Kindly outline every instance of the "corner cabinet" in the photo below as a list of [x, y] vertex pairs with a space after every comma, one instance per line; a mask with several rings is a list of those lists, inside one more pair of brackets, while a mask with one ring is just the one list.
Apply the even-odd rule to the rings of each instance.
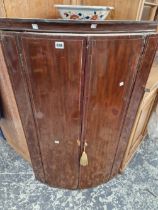
[[[144, 89], [156, 50], [158, 42], [158, 37], [154, 23], [122, 22], [88, 22], [49, 20], [50, 21], [36, 20], [2, 19], [0, 23], [1, 37], [1, 47], [7, 69], [9, 75], [22, 124], [24, 131], [33, 168], [37, 179], [52, 186], [72, 189], [93, 187], [105, 182], [118, 173], [128, 142], [130, 134], [136, 115], [139, 105], [143, 96]], [[83, 150], [88, 159], [85, 167], [80, 163], [80, 159], [83, 154]], [[38, 25], [38, 29], [32, 29], [32, 24]]]

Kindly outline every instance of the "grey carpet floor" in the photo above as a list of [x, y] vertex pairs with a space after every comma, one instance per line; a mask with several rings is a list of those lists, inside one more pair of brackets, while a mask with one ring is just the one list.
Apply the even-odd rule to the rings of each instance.
[[0, 138], [0, 210], [94, 210], [151, 210], [158, 210], [158, 140], [154, 140], [147, 138], [143, 143], [134, 158], [125, 171], [123, 175], [119, 175], [115, 178], [107, 183], [92, 189], [71, 191], [72, 190], [65, 190], [52, 188], [45, 185], [36, 180], [32, 170], [28, 163], [23, 160], [20, 156], [19, 157], [1, 136]]

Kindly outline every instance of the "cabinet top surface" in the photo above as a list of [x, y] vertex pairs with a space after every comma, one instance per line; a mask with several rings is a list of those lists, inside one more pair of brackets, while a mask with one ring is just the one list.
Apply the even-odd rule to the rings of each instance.
[[52, 19], [30, 19], [8, 18], [0, 18], [0, 30], [13, 31], [26, 31], [47, 32], [57, 32], [84, 33], [113, 33], [117, 32], [121, 33], [138, 32], [142, 32], [147, 31], [156, 32], [156, 29], [158, 25], [158, 22], [146, 21], [115, 21], [117, 20], [112, 21], [106, 20], [108, 21], [78, 21], [74, 20]]

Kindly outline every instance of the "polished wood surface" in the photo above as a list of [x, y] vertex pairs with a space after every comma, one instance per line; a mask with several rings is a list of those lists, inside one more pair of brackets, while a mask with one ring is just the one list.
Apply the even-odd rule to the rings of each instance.
[[[17, 105], [27, 142], [34, 171], [37, 178], [51, 186], [61, 187], [73, 189], [80, 188], [85, 188], [95, 186], [108, 180], [118, 173], [127, 147], [128, 141], [138, 108], [143, 96], [144, 89], [153, 60], [158, 42], [158, 35], [156, 35], [156, 23], [120, 22], [100, 22], [94, 32], [91, 28], [91, 22], [80, 22], [47, 20], [37, 20], [38, 24], [44, 24], [47, 33], [42, 29], [35, 32], [31, 28], [31, 24], [36, 20], [10, 20], [4, 19], [0, 23], [3, 52], [10, 77]], [[80, 158], [83, 151], [83, 144], [87, 142], [86, 152], [88, 157], [88, 165], [84, 167], [80, 165]], [[60, 35], [51, 31], [51, 28], [60, 30]], [[13, 32], [10, 31], [10, 27], [15, 27]], [[3, 28], [6, 21], [6, 29]], [[82, 30], [82, 34], [76, 33]], [[86, 33], [88, 28], [89, 34]]]
[[12, 84], [13, 91], [15, 96], [16, 102], [21, 120], [23, 127], [28, 146], [31, 159], [31, 161], [35, 174], [36, 178], [41, 180], [41, 181], [45, 182], [43, 167], [41, 159], [41, 153], [39, 147], [39, 143], [35, 132], [36, 128], [34, 122], [34, 121], [31, 104], [30, 105], [30, 100], [26, 83], [26, 80], [23, 75], [22, 70], [22, 64], [20, 58], [20, 53], [18, 49], [18, 44], [16, 40], [16, 35], [15, 35], [9, 33], [1, 35], [2, 42], [3, 52], [7, 66], [8, 71]]
[[[89, 166], [80, 168], [80, 187], [83, 188], [94, 186], [109, 179], [118, 143], [128, 104], [128, 103], [137, 72], [137, 67], [144, 43], [144, 40], [142, 36], [131, 36], [130, 38], [125, 36], [121, 37], [105, 37], [101, 38], [91, 38], [89, 42], [88, 65], [86, 69], [87, 75], [86, 73], [85, 107], [84, 106], [85, 111], [83, 131], [83, 140], [87, 142], [87, 151], [89, 162]], [[100, 55], [97, 58], [96, 55]]]
[[147, 134], [147, 127], [148, 121], [152, 112], [154, 105], [156, 102], [157, 95], [158, 89], [158, 49], [156, 55], [157, 56], [155, 56], [150, 73], [145, 87], [145, 92], [138, 111], [131, 134], [129, 139], [127, 148], [122, 162], [120, 170], [123, 171], [134, 155], [138, 148], [138, 147], [143, 140]]
[[3, 116], [1, 120], [0, 121], [0, 126], [7, 140], [12, 147], [27, 160], [30, 162], [30, 157], [27, 145], [26, 140], [21, 122], [21, 121], [17, 107], [15, 97], [13, 92], [12, 87], [8, 73], [7, 68], [5, 63], [1, 44], [0, 45], [0, 87], [1, 97], [2, 103], [1, 101], [1, 106], [3, 106]]
[[[80, 33], [84, 34], [91, 33], [101, 34], [110, 33], [132, 33], [137, 32], [135, 33], [150, 32], [156, 32], [157, 27], [157, 23], [155, 22], [143, 21], [111, 21], [84, 21], [66, 20], [58, 19], [60, 20], [52, 19], [20, 19], [0, 18], [0, 30], [13, 31], [25, 31], [39, 32], [60, 33]], [[32, 24], [37, 24], [38, 28], [39, 29], [33, 29]]]
[[126, 118], [124, 122], [124, 124], [121, 135], [117, 151], [116, 153], [112, 171], [111, 177], [115, 176], [118, 172], [119, 169], [121, 165], [121, 162], [125, 153], [128, 144], [128, 140], [130, 137], [131, 132], [133, 127], [138, 109], [144, 94], [145, 87], [150, 71], [156, 52], [158, 44], [158, 34], [156, 35], [150, 35], [146, 37], [145, 47], [142, 55], [140, 65], [139, 64], [138, 72], [133, 90], [129, 104], [129, 105]]
[[[80, 147], [78, 145], [76, 141], [80, 139], [81, 125], [81, 105], [82, 89], [81, 89], [85, 55], [84, 51], [86, 48], [84, 38], [70, 37], [62, 37], [42, 35], [24, 35], [20, 36], [21, 42], [22, 52], [24, 60], [24, 66], [26, 66], [25, 72], [29, 89], [36, 127], [38, 135], [40, 147], [46, 182], [51, 185], [56, 186], [61, 186], [67, 188], [77, 188], [78, 184], [78, 179], [79, 163], [78, 165]], [[56, 49], [55, 44], [57, 42], [64, 42], [64, 49]]]

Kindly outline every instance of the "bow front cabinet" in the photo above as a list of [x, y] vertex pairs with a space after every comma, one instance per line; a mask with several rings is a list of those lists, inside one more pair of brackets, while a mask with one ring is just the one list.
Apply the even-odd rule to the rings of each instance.
[[[0, 53], [1, 57], [1, 65], [9, 75], [19, 114], [22, 124], [33, 168], [37, 179], [52, 186], [72, 189], [93, 187], [98, 185], [107, 181], [118, 173], [128, 142], [128, 141], [138, 108], [144, 93], [144, 89], [153, 60], [158, 42], [158, 36], [156, 33], [156, 26], [154, 23], [136, 22], [117, 22], [113, 21], [103, 22], [89, 22], [50, 20], [1, 19], [0, 23], [1, 37]], [[79, 162], [84, 149], [88, 159], [85, 167]]]

